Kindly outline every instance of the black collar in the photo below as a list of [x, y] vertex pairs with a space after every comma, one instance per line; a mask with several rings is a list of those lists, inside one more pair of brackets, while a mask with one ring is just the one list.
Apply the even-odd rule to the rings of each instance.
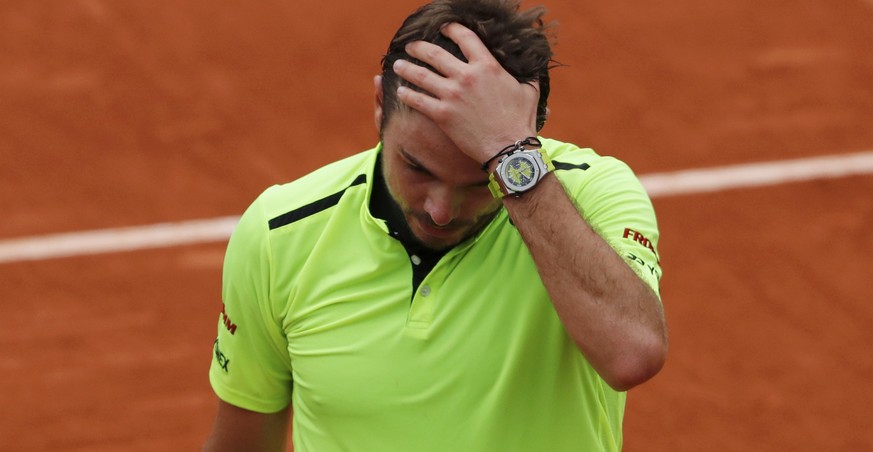
[[428, 257], [439, 258], [448, 250], [438, 251], [432, 250], [424, 246], [413, 234], [407, 223], [400, 207], [390, 194], [385, 181], [383, 171], [383, 162], [382, 153], [378, 154], [373, 174], [373, 182], [369, 208], [374, 217], [385, 220], [391, 236], [401, 242], [410, 255], [415, 254], [423, 258]]

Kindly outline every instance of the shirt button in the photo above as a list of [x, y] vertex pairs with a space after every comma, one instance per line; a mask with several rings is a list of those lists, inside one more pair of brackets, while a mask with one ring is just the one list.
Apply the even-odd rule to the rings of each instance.
[[416, 255], [412, 255], [411, 258], [411, 260], [414, 265], [418, 265], [422, 262], [420, 257]]
[[423, 285], [420, 290], [420, 294], [424, 297], [427, 297], [431, 292], [431, 288], [427, 285]]

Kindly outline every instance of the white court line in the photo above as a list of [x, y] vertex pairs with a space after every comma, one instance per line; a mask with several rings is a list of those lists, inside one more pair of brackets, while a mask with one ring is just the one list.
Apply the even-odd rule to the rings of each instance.
[[738, 165], [644, 175], [639, 177], [651, 197], [657, 197], [719, 191], [731, 189], [764, 186], [821, 179], [836, 178], [873, 173], [873, 150], [859, 153]]
[[216, 242], [227, 240], [239, 220], [238, 215], [218, 218], [171, 223], [164, 223], [141, 226], [66, 233], [29, 237], [0, 241], [0, 263], [35, 260], [146, 249], [201, 243]]
[[[147, 249], [201, 243], [219, 242], [227, 240], [239, 219], [238, 215], [217, 218], [173, 223], [165, 223], [133, 227], [76, 232], [0, 240], [0, 263], [40, 260], [55, 258]], [[859, 153], [690, 170], [643, 175], [639, 178], [652, 198], [689, 194], [721, 191], [738, 188], [755, 187], [873, 173], [873, 150]]]

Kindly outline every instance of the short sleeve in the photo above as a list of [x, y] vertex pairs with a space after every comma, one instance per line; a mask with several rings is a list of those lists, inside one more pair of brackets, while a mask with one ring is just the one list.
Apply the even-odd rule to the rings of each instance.
[[231, 237], [227, 248], [223, 270], [222, 289], [223, 308], [218, 320], [218, 334], [214, 346], [210, 375], [210, 382], [218, 397], [228, 403], [249, 410], [267, 413], [280, 411], [290, 403], [292, 387], [291, 361], [287, 351], [287, 340], [271, 297], [271, 250], [269, 242], [269, 229], [258, 199], [244, 214]]
[[610, 157], [599, 157], [590, 150], [584, 151], [563, 154], [560, 159], [565, 161], [566, 175], [559, 169], [558, 176], [588, 223], [626, 262], [643, 281], [660, 297], [661, 270], [658, 250], [659, 231], [653, 206], [649, 197], [636, 175], [625, 163]]

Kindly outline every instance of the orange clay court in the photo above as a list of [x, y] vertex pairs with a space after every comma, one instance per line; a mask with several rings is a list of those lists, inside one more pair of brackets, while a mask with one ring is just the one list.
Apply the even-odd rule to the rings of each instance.
[[[44, 235], [239, 215], [260, 191], [375, 144], [371, 82], [390, 37], [413, 6], [402, 1], [246, 2], [91, 0], [44, 2], [9, 0], [0, 5], [0, 245]], [[671, 332], [671, 350], [665, 369], [651, 381], [630, 391], [625, 425], [625, 451], [873, 451], [873, 304], [869, 303], [873, 277], [873, 174], [860, 172], [848, 176], [653, 197], [661, 225], [662, 291]], [[548, 18], [560, 21], [555, 57], [566, 66], [553, 71], [552, 116], [543, 133], [622, 158], [640, 174], [869, 152], [873, 149], [873, 8], [871, 0], [600, 2], [550, 0]], [[206, 378], [220, 309], [220, 275], [225, 241], [45, 259], [0, 262], [0, 451], [116, 451], [197, 450], [211, 426], [216, 401]]]

